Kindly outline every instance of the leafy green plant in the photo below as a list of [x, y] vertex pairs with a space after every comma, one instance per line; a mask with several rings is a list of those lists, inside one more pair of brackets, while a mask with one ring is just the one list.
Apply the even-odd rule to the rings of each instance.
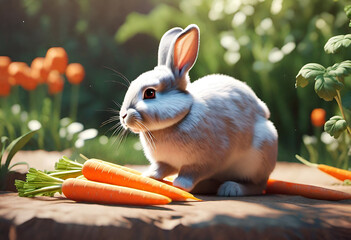
[[[331, 136], [339, 140], [333, 142], [333, 146], [339, 146], [331, 148], [327, 143], [326, 147], [335, 160], [334, 164], [347, 168], [349, 159], [351, 152], [349, 152], [351, 136], [350, 119], [346, 112], [342, 102], [342, 96], [341, 91], [346, 88], [346, 84], [345, 78], [351, 75], [351, 60], [346, 60], [325, 68], [323, 65], [316, 63], [309, 63], [303, 66], [296, 76], [296, 87], [304, 88], [312, 81], [314, 80], [314, 89], [317, 95], [322, 99], [326, 101], [331, 101], [335, 100], [339, 109], [340, 115], [332, 116], [324, 125], [324, 131], [328, 133]], [[340, 52], [344, 48], [351, 46], [351, 34], [347, 34], [345, 35], [338, 35], [330, 38], [326, 43], [323, 50], [328, 54], [332, 54]], [[309, 152], [311, 157], [313, 158], [316, 147], [314, 146], [316, 141], [304, 141], [305, 145]], [[351, 5], [344, 8], [349, 18], [351, 18], [350, 13], [350, 9]], [[319, 139], [317, 145], [321, 145]], [[340, 147], [343, 150], [337, 151]], [[312, 160], [315, 162], [318, 160], [314, 159]], [[348, 137], [343, 136], [348, 134]], [[334, 154], [337, 152], [341, 154]]]
[[0, 147], [1, 151], [0, 154], [0, 158], [1, 162], [5, 162], [0, 166], [0, 190], [4, 190], [4, 189], [6, 185], [6, 179], [7, 175], [11, 170], [14, 167], [20, 165], [28, 165], [28, 163], [24, 162], [20, 162], [10, 165], [13, 158], [16, 153], [23, 148], [32, 137], [37, 131], [38, 130], [34, 130], [27, 133], [12, 141], [11, 143], [7, 145], [8, 141], [9, 141], [7, 137], [3, 136], [1, 138]]

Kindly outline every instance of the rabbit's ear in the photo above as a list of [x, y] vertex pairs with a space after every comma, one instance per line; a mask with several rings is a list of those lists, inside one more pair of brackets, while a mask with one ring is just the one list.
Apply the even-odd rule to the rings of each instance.
[[180, 33], [174, 43], [173, 47], [173, 51], [171, 50], [169, 54], [168, 59], [167, 65], [171, 67], [176, 77], [182, 77], [191, 69], [195, 62], [197, 58], [199, 46], [199, 29], [195, 24], [190, 25]]
[[161, 39], [158, 50], [158, 65], [166, 65], [167, 59], [167, 57], [169, 53], [170, 48], [177, 36], [181, 33], [183, 29], [178, 27], [168, 30]]

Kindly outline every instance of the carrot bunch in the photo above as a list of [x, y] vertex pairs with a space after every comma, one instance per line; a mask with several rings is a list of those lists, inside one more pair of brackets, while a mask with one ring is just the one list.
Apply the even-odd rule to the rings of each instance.
[[180, 189], [160, 181], [150, 178], [142, 176], [140, 172], [129, 168], [96, 159], [89, 159], [83, 164], [71, 160], [63, 156], [56, 164], [54, 172], [46, 173], [31, 168], [25, 181], [16, 180], [16, 186], [20, 196], [28, 197], [39, 196], [52, 196], [57, 192], [62, 193], [70, 200], [100, 203], [111, 204], [148, 205], [161, 204], [166, 204], [172, 201], [176, 201], [199, 200], [191, 194]]

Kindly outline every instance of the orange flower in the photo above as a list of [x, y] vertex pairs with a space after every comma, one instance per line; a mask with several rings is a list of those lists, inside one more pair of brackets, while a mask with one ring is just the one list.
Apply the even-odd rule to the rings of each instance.
[[5, 56], [0, 56], [0, 78], [7, 78], [8, 76], [8, 68], [11, 62], [11, 59], [9, 57]]
[[24, 81], [26, 81], [26, 76], [27, 78], [26, 72], [26, 68], [27, 70], [28, 66], [26, 63], [22, 62], [11, 62], [8, 68], [9, 77], [10, 77], [9, 81], [11, 85], [19, 85]]
[[56, 70], [49, 72], [48, 79], [49, 93], [52, 94], [56, 94], [62, 91], [64, 86], [64, 79], [60, 73]]
[[324, 109], [320, 108], [315, 108], [311, 113], [311, 119], [312, 125], [316, 127], [320, 127], [324, 125], [325, 123], [326, 111]]
[[22, 86], [25, 90], [31, 91], [37, 88], [37, 83], [38, 83], [36, 79], [32, 77], [31, 72], [31, 70], [27, 64], [23, 62], [12, 62], [9, 66], [8, 71], [10, 76], [9, 83], [12, 85], [18, 85]]
[[38, 57], [34, 59], [31, 64], [32, 76], [36, 78], [37, 78], [38, 83], [43, 83], [47, 81], [48, 73], [49, 72], [45, 69], [44, 64], [45, 58], [41, 57]]
[[58, 72], [62, 74], [65, 72], [68, 62], [68, 56], [64, 48], [60, 47], [52, 47], [47, 51], [44, 63], [44, 66], [47, 71], [57, 70]]
[[26, 90], [29, 91], [35, 90], [38, 84], [38, 77], [34, 77], [36, 76], [32, 74], [32, 70], [28, 67], [29, 68], [25, 69], [25, 77], [22, 81], [20, 85]]
[[81, 64], [77, 63], [72, 63], [68, 65], [66, 69], [66, 74], [68, 81], [72, 84], [80, 84], [83, 79], [84, 79], [85, 75], [84, 67]]
[[9, 95], [10, 94], [11, 86], [9, 82], [4, 80], [0, 80], [0, 97], [5, 97]]

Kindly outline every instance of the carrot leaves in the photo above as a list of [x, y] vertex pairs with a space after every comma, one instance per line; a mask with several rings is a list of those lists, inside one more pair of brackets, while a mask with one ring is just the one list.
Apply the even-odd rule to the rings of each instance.
[[53, 196], [57, 192], [61, 193], [61, 186], [64, 180], [52, 176], [34, 168], [30, 168], [26, 176], [26, 181], [16, 180], [15, 185], [18, 191], [19, 196], [23, 197], [46, 196]]

